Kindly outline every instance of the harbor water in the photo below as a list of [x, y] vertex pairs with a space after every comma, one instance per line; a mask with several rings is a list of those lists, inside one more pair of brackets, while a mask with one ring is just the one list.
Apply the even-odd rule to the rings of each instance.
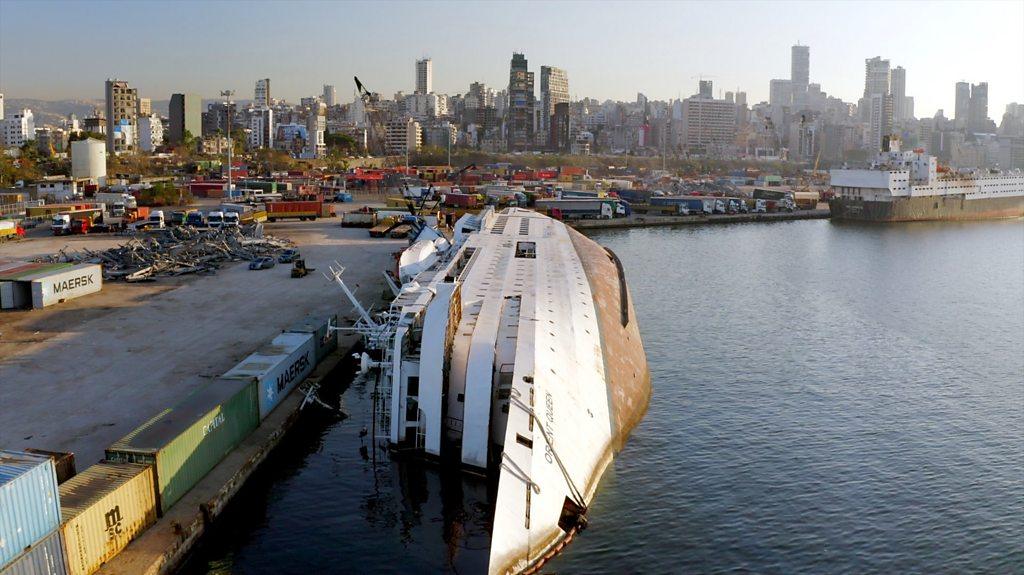
[[[590, 525], [544, 573], [1024, 573], [1024, 224], [1020, 220], [968, 223], [864, 225], [812, 220], [773, 223], [609, 230], [591, 236], [617, 253], [626, 269], [651, 368], [654, 391], [649, 412], [602, 481], [590, 513]], [[229, 508], [182, 573], [477, 573], [486, 571], [488, 536], [487, 483], [414, 461], [393, 461], [359, 434], [370, 422], [367, 385], [358, 378], [324, 400], [341, 411], [319, 407], [303, 420]]]

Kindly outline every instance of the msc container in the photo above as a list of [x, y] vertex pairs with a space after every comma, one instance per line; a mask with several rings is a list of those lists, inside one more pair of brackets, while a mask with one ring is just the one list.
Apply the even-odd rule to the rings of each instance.
[[0, 575], [68, 575], [65, 551], [65, 545], [59, 530], [55, 530], [14, 559], [12, 563], [0, 570]]
[[284, 397], [311, 373], [315, 365], [315, 353], [313, 335], [309, 333], [286, 333], [279, 334], [271, 343], [252, 354], [221, 377], [226, 380], [242, 380], [255, 383], [258, 390], [259, 416], [261, 420], [268, 416]]
[[35, 544], [57, 528], [60, 523], [60, 510], [56, 476], [53, 463], [49, 457], [19, 452], [0, 450], [0, 568], [4, 567], [25, 550]]
[[92, 466], [59, 487], [62, 519], [61, 531], [66, 547], [68, 570], [72, 575], [89, 575], [115, 556], [132, 540], [154, 522], [157, 517], [153, 467], [148, 465], [125, 463], [102, 462]]
[[337, 317], [334, 313], [328, 316], [312, 316], [304, 318], [285, 331], [292, 333], [307, 333], [312, 335], [315, 352], [315, 364], [319, 364], [326, 356], [337, 349], [338, 341], [338, 332], [329, 328], [338, 326]]
[[74, 453], [68, 452], [57, 452], [31, 448], [26, 448], [25, 452], [50, 457], [54, 464], [58, 484], [62, 484], [76, 474], [76, 470]]
[[102, 266], [98, 264], [79, 264], [62, 269], [49, 271], [19, 278], [18, 282], [31, 282], [32, 307], [38, 309], [64, 301], [100, 291], [102, 287]]
[[165, 512], [199, 481], [236, 446], [255, 429], [260, 420], [255, 387], [250, 380], [211, 381], [173, 407], [163, 411], [106, 449], [106, 458], [113, 462], [149, 464], [154, 466], [154, 482], [160, 515]]

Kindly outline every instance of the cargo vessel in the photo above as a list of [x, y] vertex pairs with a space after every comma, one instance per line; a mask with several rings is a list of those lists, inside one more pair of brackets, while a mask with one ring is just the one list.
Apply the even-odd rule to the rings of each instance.
[[944, 220], [971, 220], [1024, 217], [1024, 173], [1019, 170], [1006, 172], [991, 170], [951, 170], [938, 167], [937, 159], [921, 150], [901, 151], [898, 138], [887, 142], [870, 166], [865, 169], [837, 169], [831, 171], [831, 188], [834, 196], [829, 203], [832, 219], [889, 222]]
[[395, 452], [423, 457], [486, 476], [494, 488], [489, 574], [533, 573], [583, 528], [602, 474], [647, 410], [651, 389], [647, 361], [621, 263], [613, 253], [558, 221], [528, 209], [508, 208], [498, 213], [490, 206], [477, 215], [465, 215], [457, 221], [450, 239], [423, 225], [416, 230], [413, 243], [399, 259], [401, 286], [392, 284], [396, 295], [387, 312], [370, 315], [342, 281], [343, 267], [332, 268], [333, 277], [361, 314], [357, 324], [372, 354], [362, 355], [362, 369], [375, 379], [378, 417], [375, 424]]

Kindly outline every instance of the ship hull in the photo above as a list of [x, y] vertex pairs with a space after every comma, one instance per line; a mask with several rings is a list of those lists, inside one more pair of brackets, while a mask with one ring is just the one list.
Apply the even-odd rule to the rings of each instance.
[[945, 196], [927, 196], [907, 198], [898, 198], [891, 201], [868, 201], [846, 198], [833, 198], [829, 203], [832, 218], [841, 220], [884, 222], [937, 221], [958, 221], [1013, 218], [1024, 217], [1024, 195], [1011, 197], [976, 199], [967, 199], [964, 194], [952, 194]]

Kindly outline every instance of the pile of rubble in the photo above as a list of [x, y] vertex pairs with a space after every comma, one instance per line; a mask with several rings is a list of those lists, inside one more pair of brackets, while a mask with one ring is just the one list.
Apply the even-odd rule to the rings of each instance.
[[37, 260], [47, 262], [94, 263], [103, 264], [104, 279], [111, 280], [122, 279], [130, 282], [150, 279], [158, 275], [178, 275], [194, 273], [214, 273], [223, 262], [250, 261], [263, 256], [275, 257], [283, 250], [291, 246], [291, 242], [262, 234], [262, 224], [256, 224], [242, 228], [226, 228], [201, 231], [191, 227], [176, 227], [137, 235], [121, 246], [101, 251], [85, 249], [69, 250], [66, 246], [56, 254]]

